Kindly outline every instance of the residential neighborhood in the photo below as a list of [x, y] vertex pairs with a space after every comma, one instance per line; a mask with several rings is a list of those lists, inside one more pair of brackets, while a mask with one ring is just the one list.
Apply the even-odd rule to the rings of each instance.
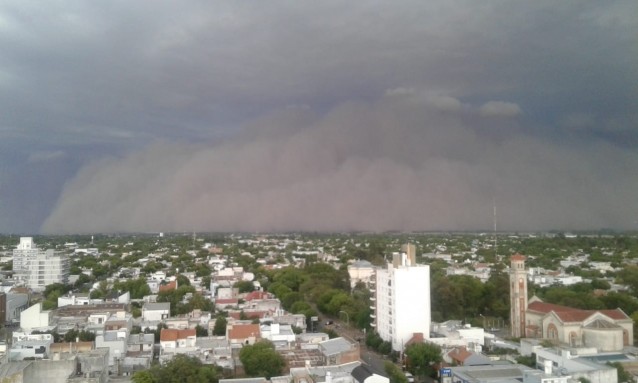
[[[90, 236], [74, 238], [2, 237], [2, 310], [4, 342], [0, 343], [0, 378], [18, 382], [36, 381], [46, 375], [49, 382], [138, 382], [136, 376], [187, 359], [212, 368], [220, 382], [242, 382], [257, 378], [263, 381], [362, 382], [398, 382], [436, 378], [442, 382], [501, 382], [502, 375], [525, 382], [581, 382], [619, 382], [617, 362], [625, 373], [638, 373], [638, 349], [634, 348], [635, 284], [626, 270], [637, 267], [636, 239], [579, 237], [499, 234], [499, 248], [495, 247], [493, 235], [309, 235], [169, 235], [161, 234], [138, 236]], [[39, 284], [43, 254], [68, 263], [57, 276], [45, 275], [46, 284]], [[610, 302], [617, 307], [583, 307], [576, 294], [587, 286], [603, 303]], [[479, 312], [471, 303], [455, 309], [465, 293], [495, 294]], [[270, 355], [261, 348], [274, 351], [273, 370], [255, 369], [260, 359], [248, 359], [247, 353]], [[437, 351], [431, 365], [421, 367], [415, 353], [425, 353], [425, 346]], [[543, 239], [551, 247], [540, 252], [528, 251]], [[571, 249], [580, 243], [596, 244], [594, 249]], [[626, 248], [597, 246], [621, 242]], [[527, 257], [513, 252], [528, 249]]]

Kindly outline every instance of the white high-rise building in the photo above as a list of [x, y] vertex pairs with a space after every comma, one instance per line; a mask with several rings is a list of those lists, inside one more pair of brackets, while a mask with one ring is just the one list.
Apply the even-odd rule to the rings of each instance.
[[68, 279], [70, 271], [70, 264], [68, 256], [56, 253], [53, 249], [45, 250], [38, 249], [33, 242], [32, 237], [22, 237], [18, 246], [13, 252], [13, 262], [14, 278], [26, 286], [39, 291], [45, 289], [47, 285], [55, 283], [68, 283]]
[[34, 243], [32, 237], [21, 237], [20, 242], [17, 246], [13, 251], [13, 264], [14, 278], [23, 280], [26, 272], [26, 263], [30, 258], [34, 258], [38, 255], [40, 251]]
[[372, 287], [373, 293], [373, 325], [382, 339], [391, 342], [393, 350], [403, 351], [406, 343], [417, 333], [421, 333], [424, 339], [428, 339], [430, 334], [431, 318], [430, 285], [430, 270], [428, 265], [417, 265], [414, 246], [409, 245], [403, 248], [404, 252], [393, 254], [393, 261], [384, 268], [376, 271], [376, 285]]

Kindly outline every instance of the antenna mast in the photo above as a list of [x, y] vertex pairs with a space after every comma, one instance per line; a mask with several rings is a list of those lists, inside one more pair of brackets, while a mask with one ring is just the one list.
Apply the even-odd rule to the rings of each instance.
[[495, 199], [493, 196], [493, 225], [494, 245], [495, 257], [498, 258], [497, 241], [497, 217]]

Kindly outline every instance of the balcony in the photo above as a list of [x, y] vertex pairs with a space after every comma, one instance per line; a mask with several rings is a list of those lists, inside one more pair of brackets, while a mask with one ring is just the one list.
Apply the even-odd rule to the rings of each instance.
[[376, 315], [372, 313], [370, 315], [371, 318], [375, 319], [376, 317]]
[[372, 302], [376, 301], [376, 297], [372, 296], [370, 297], [370, 301], [374, 301]]
[[370, 324], [371, 327], [376, 327], [376, 323], [373, 322], [371, 323]]
[[371, 310], [376, 310], [376, 306], [375, 305], [371, 305], [369, 306]]

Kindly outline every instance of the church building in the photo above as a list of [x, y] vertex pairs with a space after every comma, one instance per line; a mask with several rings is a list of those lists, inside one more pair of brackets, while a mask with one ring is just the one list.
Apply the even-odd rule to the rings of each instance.
[[524, 337], [546, 339], [572, 347], [595, 347], [600, 352], [620, 351], [625, 347], [633, 345], [633, 320], [624, 312], [620, 308], [607, 310], [586, 310], [568, 307], [544, 302], [538, 297], [527, 298], [527, 272], [525, 268], [525, 257], [519, 254], [511, 256], [510, 279], [510, 297], [511, 313], [510, 320], [511, 336], [519, 338]]

